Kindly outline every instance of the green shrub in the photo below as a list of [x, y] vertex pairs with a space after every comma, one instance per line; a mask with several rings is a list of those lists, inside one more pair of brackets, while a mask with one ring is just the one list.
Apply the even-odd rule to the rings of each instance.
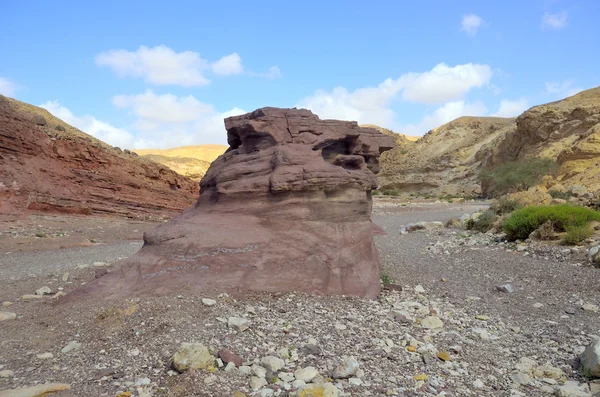
[[381, 195], [382, 193], [378, 190], [372, 190], [372, 195], [376, 196], [377, 195]]
[[490, 206], [490, 209], [494, 210], [498, 215], [508, 214], [522, 207], [518, 200], [512, 200], [505, 197], [502, 197]]
[[519, 239], [523, 240], [528, 238], [529, 235], [547, 221], [551, 221], [556, 229], [560, 231], [567, 231], [572, 228], [587, 226], [589, 222], [595, 220], [600, 221], [600, 213], [584, 207], [565, 204], [552, 206], [535, 206], [518, 209], [511, 214], [503, 223], [503, 229], [507, 236], [508, 240], [513, 241]]
[[553, 160], [548, 158], [532, 158], [510, 162], [491, 168], [482, 170], [478, 177], [485, 190], [499, 194], [505, 194], [510, 192], [526, 190], [540, 182], [543, 176], [555, 173], [559, 167], [557, 163]]
[[385, 284], [393, 284], [394, 282], [393, 278], [386, 273], [385, 272], [381, 272], [380, 277], [382, 283]]
[[592, 229], [588, 224], [583, 226], [574, 226], [567, 229], [565, 234], [562, 239], [562, 243], [566, 245], [576, 245], [580, 243], [590, 237], [593, 233]]
[[492, 210], [487, 210], [481, 214], [476, 220], [470, 219], [466, 222], [466, 228], [469, 230], [475, 230], [484, 233], [488, 231], [493, 227], [495, 222], [498, 218], [496, 212]]
[[567, 191], [563, 192], [552, 190], [548, 191], [548, 192], [552, 198], [555, 198], [567, 200], [573, 196], [572, 192]]

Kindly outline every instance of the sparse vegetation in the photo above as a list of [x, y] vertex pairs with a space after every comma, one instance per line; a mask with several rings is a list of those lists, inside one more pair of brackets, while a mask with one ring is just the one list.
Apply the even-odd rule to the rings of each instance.
[[386, 273], [385, 272], [381, 272], [380, 277], [381, 282], [384, 284], [393, 284], [394, 282], [393, 278]]
[[47, 233], [43, 232], [36, 232], [35, 235], [35, 237], [42, 238], [48, 237]]
[[469, 230], [475, 230], [484, 233], [490, 230], [494, 225], [498, 217], [495, 211], [491, 210], [487, 210], [481, 214], [477, 219], [469, 219], [466, 223], [466, 228]]
[[[511, 214], [503, 223], [503, 229], [510, 241], [519, 239], [523, 240], [527, 239], [529, 235], [547, 221], [551, 221], [554, 227], [558, 231], [568, 231], [574, 228], [579, 228], [587, 226], [592, 220], [600, 221], [600, 213], [584, 207], [563, 204], [554, 206], [535, 206], [518, 209]], [[576, 231], [572, 234], [582, 236], [582, 231]]]
[[511, 213], [517, 209], [522, 207], [520, 203], [516, 200], [512, 200], [505, 197], [503, 197], [494, 202], [490, 207], [490, 209], [495, 211], [497, 215], [502, 215]]
[[553, 190], [549, 190], [548, 192], [552, 198], [555, 198], [567, 200], [573, 196], [572, 192], [568, 191], [560, 192], [562, 191]]
[[507, 163], [491, 168], [482, 170], [479, 175], [479, 179], [482, 185], [486, 187], [485, 190], [498, 194], [504, 194], [517, 191], [522, 191], [526, 190], [540, 182], [543, 176], [552, 174], [558, 171], [559, 166], [554, 160], [547, 158], [530, 158]]
[[566, 234], [563, 237], [561, 242], [566, 245], [576, 245], [580, 243], [590, 237], [593, 233], [592, 229], [588, 224], [583, 226], [579, 226], [571, 227], [566, 230]]

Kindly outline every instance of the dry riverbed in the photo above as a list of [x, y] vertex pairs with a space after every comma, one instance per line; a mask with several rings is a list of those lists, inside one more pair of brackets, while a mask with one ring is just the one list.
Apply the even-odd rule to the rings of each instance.
[[[376, 205], [373, 220], [389, 234], [375, 237], [385, 274], [403, 287], [403, 291], [384, 291], [378, 300], [344, 297], [323, 297], [294, 294], [253, 294], [241, 300], [218, 292], [209, 296], [173, 296], [113, 302], [81, 302], [75, 305], [61, 305], [53, 295], [65, 293], [113, 268], [116, 261], [139, 250], [141, 233], [155, 224], [103, 219], [97, 226], [84, 219], [85, 227], [72, 220], [62, 223], [60, 218], [35, 219], [12, 229], [18, 235], [3, 232], [0, 246], [13, 248], [0, 258], [0, 298], [3, 312], [15, 313], [16, 318], [0, 322], [0, 390], [50, 383], [63, 383], [71, 387], [56, 396], [337, 396], [543, 396], [553, 395], [589, 396], [600, 390], [600, 385], [586, 380], [578, 370], [577, 356], [600, 329], [600, 318], [593, 308], [600, 303], [599, 271], [586, 264], [584, 251], [532, 247], [519, 252], [515, 246], [498, 242], [492, 236], [466, 234], [463, 230], [441, 228], [401, 234], [401, 225], [421, 221], [442, 221], [481, 209], [481, 204], [420, 203], [404, 205]], [[51, 250], [34, 250], [34, 244], [50, 237], [35, 237], [36, 229], [47, 229], [51, 223], [68, 232], [87, 230], [77, 237], [96, 240], [90, 247], [56, 243]], [[182, 343], [203, 344], [210, 362], [207, 369], [179, 372], [173, 370], [172, 360]], [[47, 285], [52, 294], [21, 299]], [[500, 292], [496, 286], [509, 283], [515, 292]], [[227, 365], [233, 352], [243, 366]], [[4, 240], [32, 240], [23, 245]], [[18, 246], [28, 246], [19, 253]]]

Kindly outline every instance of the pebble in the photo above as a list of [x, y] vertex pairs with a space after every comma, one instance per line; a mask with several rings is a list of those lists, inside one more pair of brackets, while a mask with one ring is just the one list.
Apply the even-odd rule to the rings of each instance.
[[78, 350], [81, 346], [81, 343], [76, 341], [69, 341], [68, 344], [61, 349], [61, 352], [66, 354], [72, 351]]
[[0, 321], [13, 320], [17, 318], [17, 314], [12, 312], [0, 311]]
[[443, 322], [439, 317], [435, 316], [429, 316], [424, 318], [421, 322], [421, 326], [424, 328], [434, 330], [441, 330], [443, 327]]
[[204, 299], [201, 299], [202, 304], [206, 306], [212, 306], [216, 305], [217, 301], [212, 299], [206, 298], [202, 298]]
[[241, 332], [249, 328], [250, 322], [248, 319], [240, 317], [230, 317], [227, 319], [227, 323], [230, 328], [233, 328]]
[[485, 388], [485, 385], [483, 381], [479, 379], [478, 379], [473, 382], [472, 386], [477, 389], [481, 389], [480, 390]]
[[600, 337], [593, 337], [591, 342], [585, 349], [583, 353], [581, 353], [580, 358], [581, 366], [584, 372], [596, 378], [600, 378]]
[[592, 312], [596, 313], [600, 311], [600, 307], [597, 305], [589, 303], [588, 303], [581, 305], [581, 309], [584, 311]]
[[52, 353], [49, 352], [45, 353], [37, 354], [36, 358], [37, 357], [39, 359], [51, 359], [55, 356]]
[[47, 286], [45, 286], [40, 288], [35, 291], [35, 294], [40, 296], [43, 295], [48, 295], [52, 294], [52, 290]]
[[3, 370], [1, 371], [0, 372], [0, 378], [10, 378], [14, 376], [14, 372], [11, 370]]
[[496, 286], [496, 289], [501, 292], [510, 293], [514, 293], [515, 291], [515, 290], [513, 285], [509, 283], [506, 283]]
[[186, 343], [182, 343], [177, 351], [174, 355], [172, 360], [173, 364], [173, 368], [179, 372], [183, 372], [188, 370], [207, 369], [215, 364], [216, 358], [211, 355], [207, 347], [200, 343]]
[[268, 384], [266, 380], [262, 377], [252, 376], [250, 379], [250, 387], [255, 391], [260, 389]]
[[416, 293], [421, 294], [425, 293], [425, 290], [423, 286], [419, 285], [416, 285], [414, 289]]
[[544, 306], [543, 303], [537, 302], [532, 305], [535, 308], [540, 308]]
[[334, 369], [332, 376], [335, 379], [343, 379], [348, 378], [358, 373], [359, 367], [359, 363], [352, 357], [347, 358], [340, 364]]
[[313, 367], [309, 366], [304, 368], [297, 369], [294, 373], [295, 379], [303, 381], [307, 383], [311, 382], [318, 374], [318, 371]]
[[266, 356], [261, 359], [261, 365], [273, 372], [278, 371], [282, 368], [284, 367], [284, 361], [281, 359], [277, 357], [271, 356]]

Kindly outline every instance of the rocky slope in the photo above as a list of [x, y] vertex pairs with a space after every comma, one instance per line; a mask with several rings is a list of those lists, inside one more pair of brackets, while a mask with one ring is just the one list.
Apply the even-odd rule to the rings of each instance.
[[416, 142], [401, 137], [397, 138], [401, 141], [396, 148], [383, 154], [380, 161], [382, 168], [378, 178], [380, 190], [407, 193], [436, 194], [438, 195], [447, 194], [477, 195], [480, 191], [477, 175], [483, 161], [488, 157], [491, 150], [504, 136], [515, 127], [514, 118], [476, 117], [462, 117], [430, 131]]
[[566, 186], [584, 185], [593, 190], [600, 188], [600, 86], [577, 94], [563, 100], [533, 107], [522, 114], [516, 121], [516, 129], [510, 133], [495, 147], [487, 165], [491, 166], [523, 158], [538, 157], [545, 157], [556, 159], [561, 166], [556, 179], [548, 181], [548, 188], [556, 183]]
[[204, 144], [206, 145], [187, 146], [168, 149], [138, 149], [133, 151], [141, 156], [162, 164], [180, 174], [199, 181], [204, 175], [210, 166], [211, 162], [226, 151], [228, 146], [212, 144]]
[[11, 216], [23, 214], [29, 211], [42, 211], [81, 214], [110, 214], [137, 217], [169, 216], [191, 205], [199, 192], [197, 183], [155, 162], [138, 157], [135, 153], [112, 147], [76, 129], [42, 109], [0, 95], [0, 215]]

